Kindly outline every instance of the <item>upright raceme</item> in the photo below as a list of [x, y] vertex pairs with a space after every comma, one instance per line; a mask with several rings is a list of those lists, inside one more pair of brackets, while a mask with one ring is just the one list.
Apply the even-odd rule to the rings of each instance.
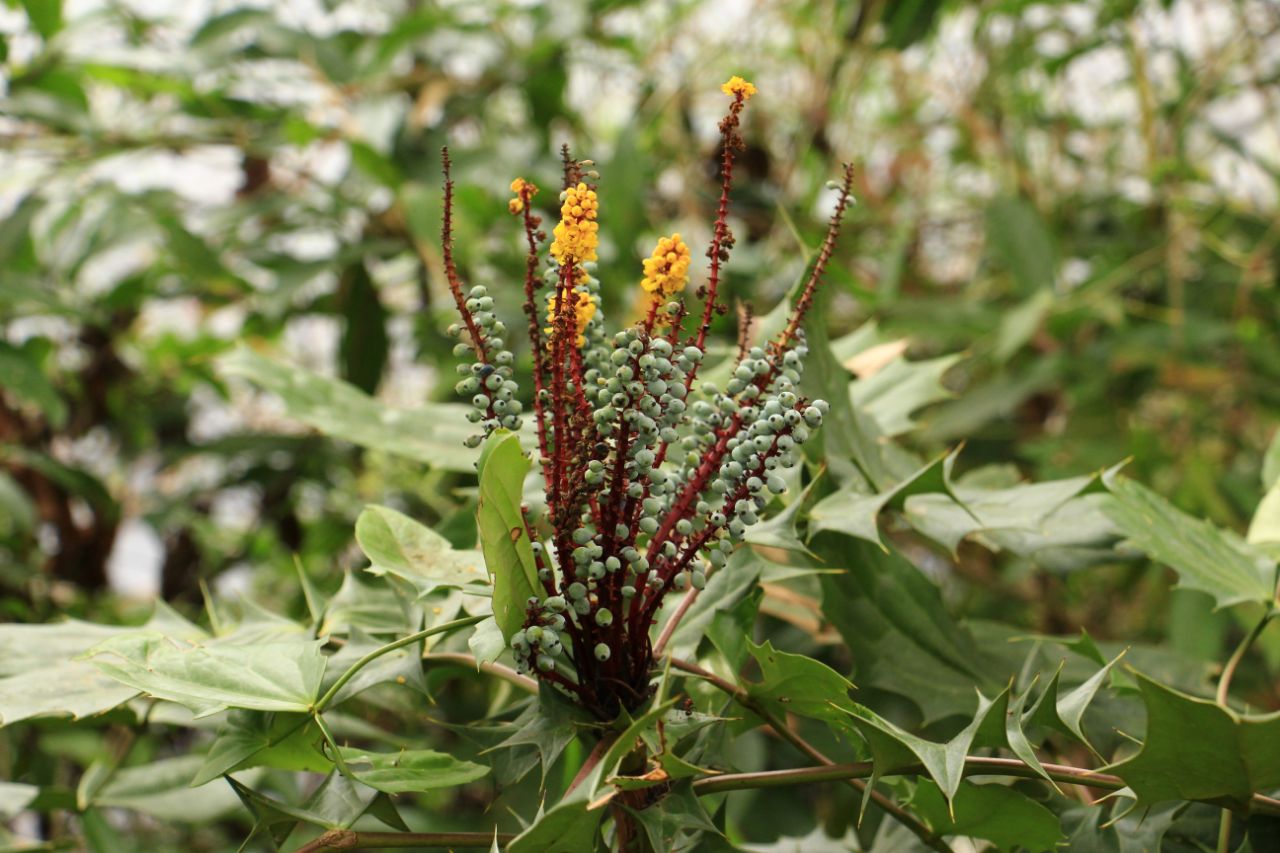
[[[722, 123], [721, 193], [714, 217], [705, 283], [693, 291], [702, 304], [689, 309], [692, 251], [679, 234], [662, 237], [643, 263], [641, 286], [649, 309], [639, 322], [608, 334], [593, 268], [599, 244], [596, 173], [565, 150], [560, 213], [549, 248], [531, 203], [537, 188], [520, 177], [511, 183], [510, 212], [522, 218], [528, 251], [524, 288], [533, 388], [534, 421], [546, 512], [523, 510], [525, 530], [513, 529], [513, 537], [529, 536], [541, 589], [528, 599], [523, 625], [506, 638], [517, 666], [554, 686], [604, 720], [612, 720], [622, 708], [637, 709], [649, 699], [655, 652], [652, 628], [669, 595], [696, 594], [742, 543], [747, 529], [775, 506], [827, 406], [804, 398], [799, 389], [806, 353], [802, 323], [832, 252], [853, 177], [848, 169], [826, 240], [781, 332], [770, 341], [744, 341], [717, 383], [699, 380], [712, 318], [727, 311], [718, 298], [721, 267], [735, 244], [728, 217], [734, 161], [742, 146], [738, 121], [756, 88], [736, 76], [721, 87], [732, 99]], [[493, 300], [482, 288], [464, 292], [449, 251], [452, 189], [446, 173], [445, 248], [447, 276], [462, 318], [453, 331], [464, 339], [457, 351], [475, 354], [475, 364], [462, 364], [459, 391], [473, 395], [472, 420], [483, 427], [476, 441], [519, 422], [520, 400], [501, 323], [493, 315]]]

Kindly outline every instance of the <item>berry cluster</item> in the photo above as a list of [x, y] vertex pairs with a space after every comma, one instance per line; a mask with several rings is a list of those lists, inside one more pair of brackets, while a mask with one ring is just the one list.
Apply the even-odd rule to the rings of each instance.
[[[783, 473], [798, 462], [800, 448], [824, 419], [827, 403], [803, 398], [799, 386], [807, 352], [802, 324], [833, 250], [840, 221], [850, 197], [852, 174], [848, 167], [825, 242], [781, 333], [760, 347], [743, 344], [724, 387], [698, 379], [712, 317], [726, 310], [717, 300], [720, 272], [734, 241], [727, 223], [734, 159], [740, 149], [739, 116], [756, 87], [736, 77], [721, 88], [734, 99], [720, 127], [723, 141], [721, 195], [710, 248], [707, 282], [696, 291], [702, 306], [687, 331], [690, 251], [678, 234], [661, 238], [644, 267], [645, 316], [610, 336], [605, 330], [597, 284], [591, 275], [598, 242], [596, 174], [565, 153], [560, 215], [545, 270], [541, 248], [546, 239], [531, 203], [538, 187], [520, 178], [513, 181], [509, 212], [522, 217], [528, 249], [524, 293], [532, 366], [534, 420], [548, 511], [537, 519], [524, 509], [542, 591], [528, 600], [523, 627], [507, 639], [519, 668], [549, 682], [606, 720], [623, 707], [634, 709], [647, 699], [653, 662], [665, 639], [650, 637], [658, 612], [671, 591], [686, 591], [684, 608], [787, 486]], [[519, 430], [522, 410], [503, 324], [494, 317], [492, 298], [479, 286], [464, 292], [451, 254], [451, 184], [445, 152], [444, 268], [462, 320], [451, 329], [461, 340], [458, 355], [474, 355], [456, 389], [472, 400], [471, 420], [482, 428], [472, 444], [499, 429]]]

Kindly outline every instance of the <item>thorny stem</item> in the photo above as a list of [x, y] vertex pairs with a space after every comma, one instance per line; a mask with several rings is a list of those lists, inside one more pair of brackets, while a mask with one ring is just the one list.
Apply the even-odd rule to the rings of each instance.
[[812, 303], [817, 288], [821, 281], [835, 248], [840, 223], [852, 197], [854, 174], [853, 164], [844, 164], [843, 180], [839, 192], [835, 209], [831, 217], [831, 225], [828, 229], [817, 258], [785, 329], [771, 345], [778, 354], [783, 353], [794, 339]]
[[[873, 762], [865, 761], [845, 764], [833, 764], [784, 770], [733, 774], [705, 777], [694, 781], [693, 790], [700, 795], [736, 790], [777, 787], [818, 782], [868, 779], [874, 772]], [[964, 760], [964, 777], [999, 776], [1032, 779], [1044, 779], [1036, 769], [1018, 759], [969, 756]], [[1119, 777], [1069, 765], [1042, 764], [1046, 774], [1056, 782], [1108, 791], [1123, 790], [1127, 784]], [[1280, 800], [1255, 794], [1251, 804], [1257, 812], [1271, 815], [1280, 814]], [[921, 763], [894, 770], [884, 776], [921, 775], [929, 772]]]
[[534, 382], [534, 398], [535, 424], [545, 483], [547, 476], [548, 443], [544, 413], [543, 392], [546, 385], [546, 349], [542, 336], [537, 296], [538, 292], [539, 241], [545, 237], [538, 230], [541, 220], [532, 211], [532, 198], [535, 190], [532, 185], [526, 184], [521, 189], [523, 222], [528, 250], [526, 257], [524, 309], [528, 320], [528, 329], [531, 346], [532, 370]]
[[451, 176], [451, 161], [447, 145], [442, 148], [442, 169], [444, 177], [443, 190], [444, 194], [442, 217], [441, 240], [444, 270], [449, 289], [454, 299], [457, 310], [466, 327], [478, 360], [482, 363], [488, 363], [489, 359], [485, 338], [466, 307], [466, 297], [463, 291], [453, 252], [452, 219], [453, 195], [453, 182]]

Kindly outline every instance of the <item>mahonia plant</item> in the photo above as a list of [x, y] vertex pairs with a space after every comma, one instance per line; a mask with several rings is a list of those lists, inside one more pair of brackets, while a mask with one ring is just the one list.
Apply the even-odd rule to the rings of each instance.
[[[792, 466], [828, 410], [826, 401], [805, 399], [798, 390], [807, 352], [802, 324], [833, 251], [843, 213], [850, 202], [852, 171], [847, 166], [823, 245], [781, 332], [764, 346], [740, 345], [732, 376], [722, 386], [697, 379], [713, 317], [728, 310], [717, 300], [722, 270], [735, 241], [727, 223], [735, 157], [743, 146], [738, 123], [756, 87], [736, 76], [721, 87], [733, 99], [719, 127], [722, 138], [721, 193], [709, 249], [707, 282], [695, 291], [701, 307], [692, 312], [686, 297], [693, 254], [679, 233], [661, 238], [643, 265], [641, 318], [612, 335], [606, 332], [595, 266], [599, 236], [598, 174], [563, 150], [564, 184], [545, 269], [541, 250], [546, 238], [532, 204], [539, 188], [520, 177], [513, 181], [509, 211], [522, 218], [527, 247], [524, 304], [532, 356], [533, 414], [546, 501], [546, 516], [535, 519], [522, 507], [542, 589], [528, 600], [523, 627], [507, 639], [519, 669], [554, 685], [604, 721], [647, 700], [656, 644], [649, 635], [668, 592], [703, 589], [774, 497], [786, 491], [783, 471]], [[464, 289], [452, 253], [452, 186], [446, 149], [442, 241], [446, 277], [461, 318], [449, 331], [461, 339], [454, 352], [475, 359], [459, 366], [458, 392], [470, 398], [469, 418], [482, 430], [467, 441], [473, 447], [498, 430], [520, 430], [523, 411], [505, 324], [494, 315], [494, 300], [482, 285]]]

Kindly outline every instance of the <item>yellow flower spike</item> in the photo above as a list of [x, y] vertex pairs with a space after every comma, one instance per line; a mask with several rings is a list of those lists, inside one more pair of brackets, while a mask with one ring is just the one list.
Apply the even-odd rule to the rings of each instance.
[[515, 215], [522, 213], [525, 207], [525, 195], [531, 198], [538, 193], [538, 188], [531, 183], [526, 182], [523, 178], [517, 177], [510, 183], [510, 189], [516, 196], [508, 202], [508, 209], [510, 214]]
[[722, 85], [721, 89], [724, 94], [740, 97], [744, 102], [754, 95], [757, 91], [756, 87], [750, 82], [739, 76], [734, 75]]
[[691, 261], [691, 251], [678, 232], [668, 237], [663, 237], [659, 239], [650, 257], [644, 260], [644, 276], [641, 282], [642, 289], [653, 296], [654, 301], [665, 300], [684, 290], [689, 280], [689, 269]]
[[[595, 300], [591, 295], [580, 290], [575, 290], [573, 308], [575, 317], [577, 332], [576, 346], [580, 348], [585, 344], [585, 329], [596, 312], [596, 305]], [[556, 310], [556, 295], [554, 291], [548, 294], [547, 317], [550, 324], [544, 331], [549, 337], [554, 334], [554, 329]], [[564, 289], [562, 299], [569, 299], [569, 291]]]
[[598, 234], [598, 201], [596, 192], [582, 182], [565, 191], [561, 211], [561, 219], [553, 231], [554, 240], [550, 248], [551, 254], [560, 265], [597, 260]]

